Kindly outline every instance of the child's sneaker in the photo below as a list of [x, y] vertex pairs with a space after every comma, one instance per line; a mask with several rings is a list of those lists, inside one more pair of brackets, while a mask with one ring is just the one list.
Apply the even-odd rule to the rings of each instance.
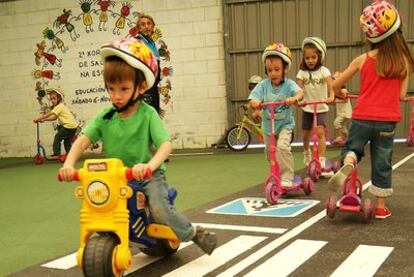
[[375, 211], [375, 218], [378, 219], [384, 219], [391, 216], [392, 214], [390, 210], [386, 207], [382, 208], [376, 208]]
[[196, 244], [206, 253], [211, 256], [211, 254], [216, 247], [217, 243], [217, 238], [215, 233], [206, 231], [203, 227], [199, 226], [196, 226], [196, 233], [192, 240]]
[[328, 185], [330, 190], [336, 192], [343, 184], [346, 178], [352, 171], [354, 167], [352, 164], [346, 164], [340, 168], [328, 181]]
[[307, 151], [306, 149], [303, 153], [304, 157], [304, 162], [305, 166], [308, 166], [310, 162], [312, 159], [311, 155], [311, 151], [309, 148]]

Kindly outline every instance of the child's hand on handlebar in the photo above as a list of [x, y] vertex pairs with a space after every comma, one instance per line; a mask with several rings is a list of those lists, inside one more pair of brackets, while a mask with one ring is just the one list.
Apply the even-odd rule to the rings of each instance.
[[148, 172], [152, 173], [152, 170], [148, 164], [137, 163], [139, 164], [135, 164], [132, 169], [133, 176], [135, 180], [141, 181], [147, 178], [148, 178]]
[[64, 166], [59, 169], [59, 178], [63, 181], [73, 181], [75, 176], [76, 170], [74, 167], [68, 166]]
[[329, 96], [326, 101], [327, 105], [328, 104], [334, 103], [335, 99], [335, 96], [333, 95], [331, 96]]
[[289, 105], [287, 106], [294, 104], [298, 102], [298, 99], [295, 97], [288, 97], [287, 99], [286, 97], [285, 104], [285, 105]]

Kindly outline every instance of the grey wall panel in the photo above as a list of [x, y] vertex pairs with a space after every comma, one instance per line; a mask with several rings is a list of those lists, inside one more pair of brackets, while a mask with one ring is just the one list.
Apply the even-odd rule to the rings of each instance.
[[[265, 47], [272, 42], [282, 42], [291, 49], [293, 57], [292, 66], [288, 76], [294, 80], [302, 58], [301, 43], [305, 36], [319, 36], [325, 40], [328, 50], [324, 65], [329, 68], [332, 73], [336, 71], [344, 71], [352, 60], [368, 49], [359, 26], [359, 18], [363, 8], [370, 0], [224, 0], [225, 49], [226, 57], [226, 83], [228, 98], [229, 126], [235, 123], [237, 116], [237, 108], [240, 103], [246, 102], [248, 97], [247, 80], [253, 74], [264, 76], [264, 68], [261, 62], [261, 54]], [[396, 0], [394, 1], [401, 14], [403, 25], [403, 31], [411, 49], [414, 50], [414, 0]], [[359, 76], [355, 76], [346, 86], [351, 92], [358, 92], [360, 82]], [[407, 133], [408, 117], [407, 120], [399, 124], [397, 135], [401, 137]], [[402, 109], [405, 116], [409, 115], [409, 105], [402, 103]], [[296, 110], [297, 127], [301, 125], [300, 111]], [[414, 81], [411, 77], [409, 91], [414, 92]], [[332, 108], [328, 118], [333, 122], [334, 114], [334, 108]], [[300, 140], [300, 127], [296, 131], [296, 140]], [[330, 134], [334, 133], [331, 125]]]

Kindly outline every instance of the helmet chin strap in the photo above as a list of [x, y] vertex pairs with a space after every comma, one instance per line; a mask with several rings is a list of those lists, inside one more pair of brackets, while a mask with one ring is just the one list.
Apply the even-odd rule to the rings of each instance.
[[141, 93], [138, 97], [137, 97], [134, 99], [136, 88], [135, 88], [133, 93], [128, 101], [123, 107], [119, 107], [114, 104], [113, 103], [113, 108], [105, 114], [103, 118], [106, 120], [110, 120], [116, 112], [120, 113], [125, 111], [129, 109], [131, 106], [135, 105], [138, 101], [142, 100], [143, 96]]

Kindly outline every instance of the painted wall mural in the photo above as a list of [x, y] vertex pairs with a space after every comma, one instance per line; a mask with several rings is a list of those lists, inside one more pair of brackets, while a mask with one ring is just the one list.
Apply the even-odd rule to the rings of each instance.
[[[50, 107], [45, 91], [53, 82], [57, 83], [60, 81], [65, 91], [66, 100], [66, 104], [85, 106], [100, 103], [110, 103], [109, 98], [106, 93], [102, 78], [102, 63], [99, 51], [99, 47], [103, 42], [97, 45], [82, 47], [85, 49], [79, 49], [79, 46], [73, 47], [84, 36], [91, 36], [90, 41], [94, 41], [100, 32], [108, 33], [112, 39], [120, 36], [135, 37], [138, 33], [135, 25], [141, 12], [131, 12], [133, 7], [130, 2], [118, 3], [112, 0], [78, 0], [79, 7], [77, 11], [65, 8], [57, 15], [51, 26], [46, 26], [41, 32], [41, 37], [36, 45], [34, 56], [35, 67], [31, 73], [34, 79], [34, 89], [37, 101], [40, 106], [40, 112], [45, 113]], [[152, 39], [156, 42], [160, 55], [160, 72], [161, 80], [159, 84], [160, 98], [164, 106], [170, 104], [172, 91], [171, 78], [174, 70], [170, 64], [170, 52], [160, 29], [156, 26]], [[71, 83], [88, 85], [69, 90], [65, 89], [64, 74], [69, 71], [75, 71], [76, 80], [70, 79]], [[76, 48], [76, 51], [71, 51], [71, 48]]]

